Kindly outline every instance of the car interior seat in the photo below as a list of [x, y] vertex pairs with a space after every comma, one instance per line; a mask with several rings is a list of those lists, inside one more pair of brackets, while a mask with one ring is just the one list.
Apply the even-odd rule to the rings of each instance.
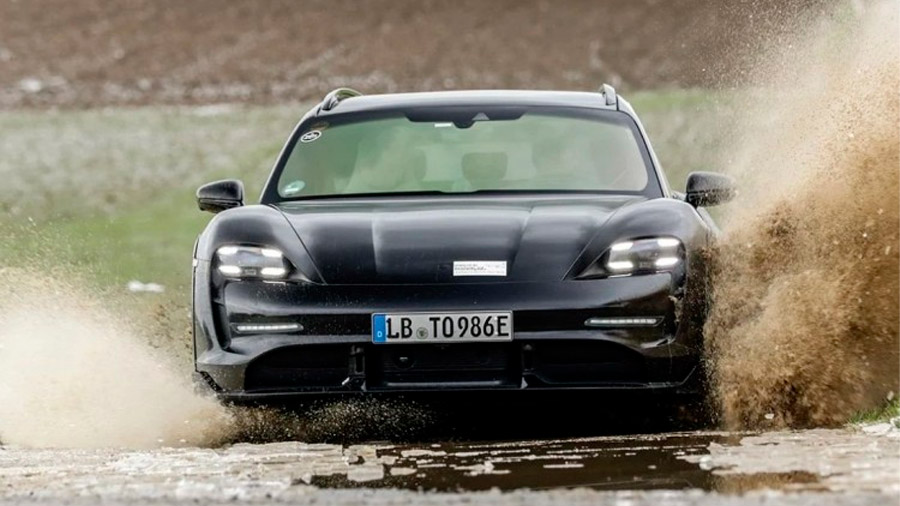
[[501, 189], [504, 185], [502, 184], [507, 173], [508, 163], [508, 155], [504, 152], [484, 152], [482, 153], [467, 153], [462, 158], [462, 168], [463, 176], [470, 185], [472, 190], [487, 189]]

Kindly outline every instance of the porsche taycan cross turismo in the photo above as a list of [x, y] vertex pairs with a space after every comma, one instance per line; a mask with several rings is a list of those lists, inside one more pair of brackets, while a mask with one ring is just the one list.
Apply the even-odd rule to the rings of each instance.
[[216, 181], [197, 190], [199, 208], [216, 214], [199, 237], [194, 251], [193, 320], [196, 379], [228, 401], [270, 402], [320, 394], [394, 392], [600, 390], [688, 391], [701, 373], [706, 251], [717, 231], [705, 207], [728, 200], [734, 191], [730, 178], [712, 173], [691, 173], [684, 193], [672, 192], [635, 111], [606, 84], [598, 92], [466, 91], [364, 96], [350, 89], [335, 90], [302, 117], [277, 159], [257, 205], [244, 205], [243, 185], [237, 180]]

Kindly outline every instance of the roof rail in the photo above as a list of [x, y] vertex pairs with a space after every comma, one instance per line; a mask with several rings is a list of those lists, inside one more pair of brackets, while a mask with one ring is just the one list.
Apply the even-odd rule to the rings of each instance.
[[330, 111], [345, 99], [363, 95], [359, 92], [350, 88], [337, 88], [326, 95], [322, 102], [321, 110]]
[[604, 83], [599, 90], [602, 95], [604, 95], [606, 105], [610, 106], [614, 106], [618, 107], [618, 103], [616, 90], [610, 85]]

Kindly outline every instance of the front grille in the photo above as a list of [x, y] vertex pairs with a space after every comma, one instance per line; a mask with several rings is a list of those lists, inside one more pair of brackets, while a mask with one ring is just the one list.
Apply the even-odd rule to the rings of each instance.
[[338, 344], [291, 346], [271, 351], [252, 361], [245, 372], [245, 390], [251, 392], [313, 390], [343, 390], [347, 388], [346, 381], [350, 377], [352, 385], [359, 385], [363, 379], [370, 390], [464, 388], [519, 388], [524, 377], [530, 387], [614, 386], [644, 385], [650, 382], [667, 380], [671, 373], [670, 358], [647, 359], [638, 352], [618, 344], [600, 341], [552, 339], [540, 341], [493, 343], [362, 345]]
[[515, 385], [519, 384], [521, 358], [518, 345], [511, 343], [460, 343], [447, 345], [428, 345], [424, 344], [371, 346], [367, 354], [367, 384], [374, 387], [385, 386], [401, 386], [405, 384], [434, 384], [437, 388], [442, 384], [482, 384], [494, 386]]
[[280, 348], [265, 354], [251, 362], [245, 373], [245, 387], [246, 391], [288, 390], [306, 388], [339, 387], [348, 375], [350, 352], [350, 345], [308, 345]]
[[619, 384], [642, 383], [647, 381], [647, 373], [645, 360], [640, 354], [621, 345], [598, 341], [565, 341], [561, 340], [540, 342], [531, 344], [526, 356], [527, 371], [548, 385], [607, 384]]

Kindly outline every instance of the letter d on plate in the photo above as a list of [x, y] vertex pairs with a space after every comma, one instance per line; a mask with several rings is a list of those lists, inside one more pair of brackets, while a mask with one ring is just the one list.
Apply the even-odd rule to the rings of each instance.
[[373, 314], [373, 342], [378, 343], [383, 343], [387, 341], [386, 314]]

